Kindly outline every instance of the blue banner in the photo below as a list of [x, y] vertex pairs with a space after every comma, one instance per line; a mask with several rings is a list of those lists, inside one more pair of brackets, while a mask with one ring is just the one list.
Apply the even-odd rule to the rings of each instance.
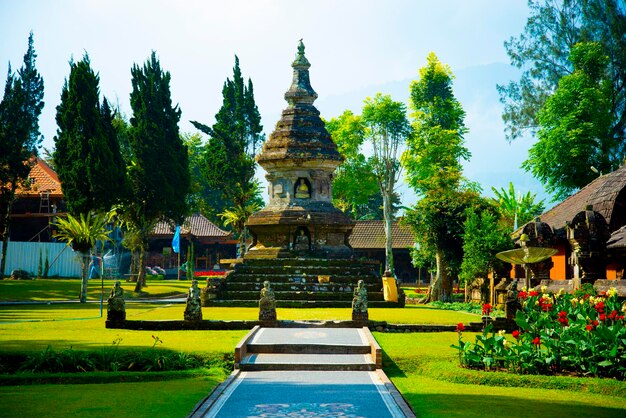
[[174, 253], [179, 253], [180, 249], [180, 226], [176, 226], [176, 228], [174, 236], [172, 242], [172, 246]]

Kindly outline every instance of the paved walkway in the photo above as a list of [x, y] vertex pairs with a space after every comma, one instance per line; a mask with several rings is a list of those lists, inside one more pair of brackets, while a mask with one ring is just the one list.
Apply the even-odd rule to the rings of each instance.
[[191, 417], [408, 417], [415, 416], [382, 370], [376, 367], [376, 354], [380, 349], [367, 329], [349, 328], [261, 328], [257, 327], [250, 332], [238, 346], [235, 357], [239, 358], [238, 369], [206, 399], [197, 406]]

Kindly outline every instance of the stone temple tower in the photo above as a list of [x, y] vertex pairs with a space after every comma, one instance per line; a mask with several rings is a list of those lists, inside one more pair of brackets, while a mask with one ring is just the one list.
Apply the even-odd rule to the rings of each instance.
[[309, 78], [310, 64], [304, 53], [305, 48], [301, 40], [293, 64], [293, 81], [285, 96], [288, 105], [256, 160], [267, 172], [266, 178], [269, 184], [269, 204], [263, 209], [250, 217], [247, 224], [254, 241], [245, 258], [283, 258], [300, 257], [323, 258], [351, 258], [352, 250], [346, 243], [355, 223], [341, 211], [333, 206], [331, 185], [334, 171], [344, 161], [326, 129], [318, 111], [313, 104], [318, 96], [311, 86]]

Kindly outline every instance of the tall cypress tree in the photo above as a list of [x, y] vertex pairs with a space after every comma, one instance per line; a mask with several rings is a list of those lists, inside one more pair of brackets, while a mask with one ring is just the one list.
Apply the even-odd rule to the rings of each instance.
[[134, 158], [130, 172], [130, 179], [132, 194], [131, 222], [141, 238], [142, 243], [140, 269], [136, 290], [140, 290], [145, 279], [145, 263], [143, 255], [147, 247], [148, 234], [159, 219], [168, 218], [180, 224], [187, 212], [187, 202], [186, 197], [190, 190], [189, 166], [187, 149], [179, 135], [178, 123], [181, 115], [180, 109], [172, 104], [170, 89], [170, 73], [163, 71], [154, 51], [149, 60], [141, 67], [134, 65], [132, 69], [132, 90], [130, 98], [133, 115], [131, 119], [130, 144]]
[[22, 67], [18, 72], [25, 94], [25, 104], [27, 116], [29, 120], [29, 142], [38, 145], [41, 141], [41, 137], [39, 129], [39, 117], [44, 106], [43, 98], [44, 92], [44, 87], [43, 80], [35, 66], [35, 62], [37, 56], [34, 49], [34, 43], [33, 34], [31, 30], [28, 40], [28, 48], [24, 58], [24, 63]]
[[3, 241], [2, 254], [0, 261], [0, 280], [4, 275], [6, 254], [10, 229], [9, 219], [17, 185], [26, 179], [34, 162], [31, 157], [37, 155], [37, 148], [41, 141], [38, 123], [39, 117], [44, 105], [43, 100], [43, 81], [35, 67], [36, 54], [34, 48], [33, 36], [32, 31], [29, 36], [27, 52], [24, 56], [24, 64], [18, 72], [19, 77], [15, 76], [9, 67], [3, 98], [0, 104], [0, 235]]
[[205, 158], [207, 170], [207, 181], [210, 188], [221, 195], [220, 208], [244, 207], [250, 200], [255, 199], [257, 190], [254, 180], [256, 164], [254, 158], [264, 139], [262, 132], [261, 117], [255, 102], [253, 84], [249, 78], [246, 86], [240, 70], [239, 60], [236, 55], [232, 81], [228, 77], [222, 88], [223, 103], [215, 117], [216, 123], [211, 127], [192, 120], [192, 124], [201, 131], [209, 135], [209, 140], [205, 150]]
[[55, 139], [56, 147], [54, 158], [58, 174], [61, 181], [69, 212], [75, 215], [96, 211], [107, 211], [125, 195], [125, 165], [122, 159], [112, 124], [112, 116], [107, 100], [100, 106], [99, 93], [99, 77], [90, 66], [89, 56], [85, 55], [83, 59], [77, 63], [71, 63], [70, 75], [62, 90], [61, 102], [57, 108], [57, 118], [58, 130]]

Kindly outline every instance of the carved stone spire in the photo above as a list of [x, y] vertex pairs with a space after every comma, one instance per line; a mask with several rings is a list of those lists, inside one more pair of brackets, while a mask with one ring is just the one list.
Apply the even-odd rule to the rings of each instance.
[[305, 47], [301, 39], [298, 45], [298, 51], [295, 59], [292, 64], [293, 72], [293, 80], [289, 89], [285, 94], [285, 99], [289, 104], [291, 106], [295, 106], [301, 103], [307, 104], [311, 104], [317, 99], [318, 95], [313, 89], [310, 84], [309, 71], [310, 66], [311, 66], [304, 53]]
[[292, 64], [293, 72], [293, 78], [291, 86], [285, 94], [285, 98], [289, 105], [282, 113], [281, 117], [269, 138], [264, 144], [261, 152], [257, 157], [257, 162], [270, 173], [277, 170], [284, 172], [285, 168], [296, 166], [327, 170], [330, 175], [343, 159], [320, 117], [320, 113], [313, 104], [318, 96], [310, 85], [309, 72], [310, 64], [304, 53], [305, 47], [300, 39], [297, 55]]

